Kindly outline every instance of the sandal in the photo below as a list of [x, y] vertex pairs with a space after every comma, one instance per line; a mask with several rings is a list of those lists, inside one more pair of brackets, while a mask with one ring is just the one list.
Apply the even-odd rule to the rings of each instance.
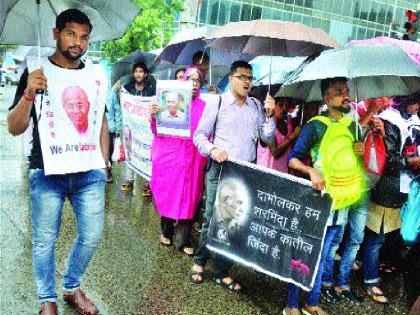
[[328, 313], [320, 307], [318, 306], [319, 307], [315, 310], [311, 311], [307, 305], [305, 305], [302, 309], [302, 314], [305, 315], [328, 315]]
[[354, 262], [352, 266], [352, 270], [353, 270], [357, 271], [361, 269], [361, 262], [355, 261]]
[[191, 247], [182, 247], [184, 248], [180, 248], [179, 251], [185, 255], [189, 257], [193, 257], [194, 255], [194, 249]]
[[133, 181], [126, 181], [126, 182], [122, 184], [121, 189], [123, 191], [129, 191], [133, 189], [134, 183]]
[[[200, 272], [201, 271], [197, 271], [193, 269], [192, 269], [189, 274], [189, 279], [192, 284], [199, 284], [203, 283], [204, 277], [204, 270]], [[199, 278], [194, 279], [194, 276], [198, 276]], [[194, 265], [193, 267], [194, 269], [194, 266], [201, 267], [197, 265]]]
[[388, 265], [384, 263], [383, 263], [379, 265], [379, 269], [382, 273], [383, 272], [387, 274], [390, 274], [396, 271], [396, 268], [394, 266]]
[[143, 190], [142, 195], [142, 197], [148, 197], [152, 196], [152, 192], [150, 188], [146, 188], [148, 189]]
[[231, 280], [229, 283], [225, 283], [222, 278], [217, 278], [213, 277], [213, 281], [217, 284], [225, 288], [231, 292], [235, 292], [237, 293], [241, 291], [241, 288], [237, 289], [235, 289], [236, 285], [239, 285], [239, 283], [232, 279]]
[[376, 286], [372, 286], [367, 288], [367, 293], [370, 298], [374, 301], [381, 304], [388, 304], [389, 302], [388, 298], [385, 296], [380, 288]]
[[168, 238], [167, 238], [162, 234], [161, 233], [160, 240], [160, 244], [166, 247], [168, 247], [172, 246], [172, 241]]

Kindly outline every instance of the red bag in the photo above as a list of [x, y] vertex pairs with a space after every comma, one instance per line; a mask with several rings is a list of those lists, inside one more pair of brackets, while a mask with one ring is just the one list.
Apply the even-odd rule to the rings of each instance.
[[364, 165], [367, 172], [371, 174], [381, 176], [386, 163], [386, 149], [385, 144], [382, 137], [373, 130], [368, 132], [365, 142], [365, 146]]
[[112, 161], [117, 162], [124, 162], [125, 160], [125, 156], [124, 147], [122, 143], [121, 142], [120, 137], [116, 137], [114, 141], [114, 149], [111, 157]]

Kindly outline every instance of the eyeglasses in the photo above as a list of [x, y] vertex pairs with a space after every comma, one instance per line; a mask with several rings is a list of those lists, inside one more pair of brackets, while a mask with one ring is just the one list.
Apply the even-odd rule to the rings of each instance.
[[193, 84], [202, 84], [202, 80], [200, 79], [191, 79], [189, 80], [193, 82]]
[[241, 81], [246, 82], [244, 81], [248, 80], [252, 82], [254, 79], [254, 77], [253, 76], [249, 76], [242, 74], [240, 75], [233, 75], [231, 76], [237, 78]]

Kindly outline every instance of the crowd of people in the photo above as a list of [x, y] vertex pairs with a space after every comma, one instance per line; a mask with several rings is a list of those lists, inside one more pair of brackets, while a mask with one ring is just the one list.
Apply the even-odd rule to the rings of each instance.
[[[156, 131], [156, 114], [163, 110], [156, 103], [150, 107], [150, 127], [154, 135], [151, 151], [152, 169], [151, 182], [143, 187], [143, 196], [152, 196], [160, 219], [160, 243], [165, 246], [173, 246], [182, 253], [194, 258], [188, 280], [198, 286], [205, 280], [204, 273], [208, 260], [214, 258], [212, 282], [232, 292], [241, 292], [240, 281], [231, 277], [229, 271], [233, 264], [232, 260], [220, 254], [211, 254], [207, 246], [209, 225], [214, 213], [221, 164], [230, 159], [244, 161], [309, 179], [315, 190], [328, 190], [335, 204], [330, 211], [315, 281], [304, 305], [299, 307], [299, 288], [293, 284], [288, 285], [287, 304], [282, 315], [328, 315], [319, 305], [319, 297], [332, 304], [344, 302], [359, 305], [365, 300], [352, 289], [350, 275], [353, 269], [362, 268], [366, 295], [377, 303], [386, 304], [390, 299], [382, 289], [380, 271], [392, 272], [403, 264], [395, 265], [396, 260], [411, 261], [418, 259], [419, 243], [415, 239], [407, 246], [398, 232], [402, 225], [400, 211], [409, 198], [410, 188], [420, 182], [420, 122], [419, 118], [420, 92], [402, 97], [385, 96], [358, 104], [352, 103], [346, 78], [323, 79], [321, 83], [322, 102], [305, 104], [300, 100], [273, 97], [268, 94], [264, 98], [252, 97], [253, 70], [248, 62], [237, 60], [229, 68], [230, 91], [216, 95], [214, 103], [203, 101], [202, 92], [218, 94], [216, 87], [205, 84], [209, 60], [207, 54], [198, 51], [189, 67], [178, 69], [173, 79], [191, 81], [193, 85], [191, 107], [191, 138], [160, 137]], [[38, 126], [41, 116], [36, 112], [37, 92], [53, 85], [54, 76], [42, 69], [23, 73], [8, 118], [9, 131], [15, 136], [24, 132], [31, 117], [34, 121], [34, 143], [30, 159], [30, 185], [33, 237], [33, 257], [37, 292], [41, 305], [40, 315], [57, 314], [55, 283], [54, 243], [57, 237], [64, 198], [69, 197], [76, 214], [77, 236], [69, 257], [68, 267], [63, 279], [64, 299], [82, 314], [98, 314], [99, 310], [80, 288], [82, 277], [95, 251], [103, 230], [105, 182], [113, 182], [110, 155], [116, 137], [125, 138], [119, 98], [122, 85], [131, 95], [150, 96], [156, 95], [156, 82], [145, 63], [134, 64], [129, 82], [118, 82], [109, 89], [101, 130], [93, 141], [101, 149], [96, 153], [104, 159], [104, 170], [90, 169], [68, 174], [44, 174], [42, 143], [44, 134]], [[87, 16], [75, 9], [63, 11], [58, 17], [53, 37], [58, 41], [56, 51], [49, 59], [51, 66], [77, 72], [86, 67], [80, 58], [86, 50], [92, 26]], [[364, 136], [369, 134], [382, 138], [386, 151], [384, 168], [375, 180], [366, 185], [364, 163], [369, 148], [365, 147]], [[410, 315], [420, 313], [419, 281], [409, 281], [410, 302], [414, 304]], [[205, 204], [198, 244], [194, 246], [191, 236], [193, 222], [198, 217], [203, 199]], [[125, 165], [123, 191], [134, 189], [135, 173]], [[410, 278], [420, 276], [420, 264], [408, 263]], [[76, 112], [74, 120], [85, 132], [88, 128]], [[340, 259], [337, 274], [333, 269], [338, 255]], [[226, 203], [235, 208], [235, 198]], [[356, 122], [354, 110], [359, 114]]]

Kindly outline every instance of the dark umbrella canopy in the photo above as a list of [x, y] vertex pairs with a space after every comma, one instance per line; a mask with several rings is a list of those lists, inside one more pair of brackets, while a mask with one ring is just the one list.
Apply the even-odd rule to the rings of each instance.
[[210, 33], [206, 38], [209, 47], [216, 48], [227, 51], [258, 56], [262, 55], [285, 56], [291, 57], [298, 56], [307, 56], [315, 52], [330, 48], [335, 48], [340, 47], [339, 43], [321, 29], [309, 27], [301, 23], [276, 20], [265, 20], [260, 20], [231, 22]]
[[158, 80], [170, 80], [174, 79], [175, 72], [179, 69], [182, 68], [186, 68], [189, 66], [187, 65], [175, 65], [170, 63], [166, 63], [162, 62], [163, 63], [158, 64], [154, 71], [152, 71], [152, 75]]
[[342, 77], [347, 78], [351, 99], [358, 101], [385, 96], [409, 95], [418, 91], [420, 87], [420, 67], [401, 49], [392, 45], [349, 45], [336, 49], [329, 50], [308, 57], [298, 68], [287, 77], [281, 89], [275, 95], [279, 97], [296, 97], [307, 102], [323, 100], [320, 85], [322, 80], [327, 78]]
[[[39, 0], [40, 28], [40, 46], [47, 47], [55, 47], [52, 29], [55, 25], [55, 21], [58, 14], [67, 9], [74, 8], [81, 10], [88, 16], [93, 26], [92, 32], [89, 37], [91, 42], [116, 39], [121, 37], [127, 28], [140, 11], [140, 8], [130, 0], [107, 1], [91, 0]], [[3, 44], [16, 44], [32, 46], [38, 45], [38, 32], [37, 0], [0, 0], [0, 42]]]
[[139, 62], [143, 62], [148, 68], [151, 74], [156, 68], [159, 62], [155, 61], [156, 55], [149, 52], [145, 52], [138, 50], [124, 57], [112, 65], [111, 82], [112, 86], [120, 78], [127, 75], [132, 75], [132, 69], [135, 64]]
[[[181, 68], [186, 68], [189, 66], [187, 65], [176, 65], [168, 63], [160, 63], [157, 67], [152, 73], [156, 80], [173, 80], [176, 71]], [[229, 72], [229, 67], [227, 66], [213, 66], [212, 69], [212, 81], [215, 82], [219, 82], [225, 75], [225, 74]], [[209, 80], [209, 78], [206, 79]]]
[[[266, 97], [269, 90], [269, 86], [267, 85], [257, 85], [252, 87], [250, 92], [250, 96], [255, 97], [262, 102], [264, 101]], [[275, 92], [279, 90], [281, 86], [281, 84], [272, 84], [270, 94], [274, 97]]]

